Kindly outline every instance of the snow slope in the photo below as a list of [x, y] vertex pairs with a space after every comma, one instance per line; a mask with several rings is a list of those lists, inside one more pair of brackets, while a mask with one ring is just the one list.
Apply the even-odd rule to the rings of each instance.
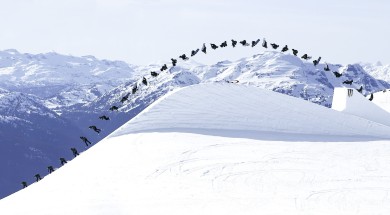
[[388, 112], [390, 112], [390, 92], [389, 90], [385, 90], [383, 91], [379, 91], [381, 92], [374, 93], [373, 97], [373, 101], [372, 102]]
[[[333, 109], [357, 116], [377, 122], [381, 123], [385, 125], [390, 126], [390, 113], [374, 103], [370, 101], [354, 89], [346, 88], [335, 88], [334, 93], [332, 105], [332, 109]], [[352, 90], [352, 95], [348, 97], [348, 90]], [[378, 94], [385, 94], [382, 92], [378, 92]]]
[[390, 210], [390, 169], [388, 164], [390, 160], [390, 127], [361, 118], [309, 103], [295, 98], [249, 86], [240, 86], [233, 84], [202, 84], [188, 87], [166, 95], [108, 137], [66, 165], [37, 183], [0, 201], [0, 214], [14, 215], [19, 214], [39, 215], [60, 214], [198, 214], [372, 214], [388, 214]]

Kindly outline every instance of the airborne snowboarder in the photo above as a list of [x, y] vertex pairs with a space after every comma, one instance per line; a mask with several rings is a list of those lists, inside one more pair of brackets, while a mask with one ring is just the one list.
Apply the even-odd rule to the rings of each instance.
[[52, 172], [54, 172], [54, 170], [53, 166], [48, 166], [48, 171], [50, 175]]
[[40, 175], [41, 174], [37, 174], [35, 175], [36, 181], [37, 182], [42, 179]]
[[87, 145], [85, 146], [92, 145], [92, 144], [86, 137], [82, 136], [81, 136], [80, 139]]
[[25, 188], [29, 185], [26, 184], [28, 183], [24, 181], [21, 183], [24, 189]]
[[74, 157], [78, 156], [79, 154], [76, 148], [71, 148], [71, 150], [73, 154]]
[[62, 166], [67, 163], [66, 159], [64, 158], [60, 158], [60, 161]]
[[102, 116], [100, 116], [99, 119], [104, 120], [110, 120], [110, 118], [104, 115]]

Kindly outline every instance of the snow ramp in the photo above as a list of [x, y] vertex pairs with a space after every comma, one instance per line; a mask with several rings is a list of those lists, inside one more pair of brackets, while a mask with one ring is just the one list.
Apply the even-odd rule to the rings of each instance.
[[[293, 97], [256, 87], [224, 83], [222, 84], [205, 84], [195, 85], [179, 89], [166, 95], [150, 106], [137, 116], [109, 136], [118, 136], [130, 133], [161, 131], [194, 131], [198, 129], [205, 130], [246, 131], [317, 135], [348, 136], [361, 136], [390, 137], [390, 128], [370, 120], [369, 113], [365, 119], [327, 108]], [[370, 105], [374, 108], [365, 98], [356, 93], [352, 101], [356, 98], [356, 103]]]
[[[367, 98], [362, 95], [354, 89], [346, 88], [335, 88], [334, 93], [332, 105], [332, 109], [363, 118], [389, 126], [390, 126], [390, 113], [376, 104], [376, 103], [371, 101]], [[374, 100], [381, 101], [386, 99], [379, 96], [374, 96]]]

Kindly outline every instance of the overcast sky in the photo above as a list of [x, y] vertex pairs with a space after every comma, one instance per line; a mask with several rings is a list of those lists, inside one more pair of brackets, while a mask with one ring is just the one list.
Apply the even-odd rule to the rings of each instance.
[[[381, 61], [385, 64], [390, 64], [389, 42], [390, 36], [390, 0], [332, 0], [324, 1], [302, 0], [138, 0], [0, 0], [0, 24], [1, 28], [0, 39], [0, 50], [13, 48], [21, 52], [38, 53], [54, 51], [63, 54], [70, 54], [75, 56], [92, 55], [102, 59], [121, 60], [134, 64], [146, 64], [172, 58], [200, 47], [204, 42], [208, 43], [213, 42], [219, 44], [225, 40], [235, 39], [240, 40], [244, 39], [251, 40], [266, 38], [270, 42], [275, 42], [283, 45], [287, 44], [291, 47], [314, 56], [322, 56], [325, 61], [332, 63], [376, 62]], [[262, 48], [240, 48], [229, 48], [197, 56], [194, 60], [204, 63], [215, 63], [224, 59], [234, 60], [262, 52]]]

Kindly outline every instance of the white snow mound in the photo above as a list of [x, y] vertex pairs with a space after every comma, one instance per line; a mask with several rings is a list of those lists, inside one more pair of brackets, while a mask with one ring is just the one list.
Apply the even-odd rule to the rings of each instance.
[[[291, 97], [254, 87], [240, 86], [233, 84], [206, 84], [184, 88], [162, 98], [111, 135], [40, 181], [0, 201], [0, 215], [104, 215], [113, 214], [117, 215], [182, 214], [194, 215], [205, 214], [222, 214], [226, 215], [249, 214], [301, 215], [306, 214], [343, 215], [354, 214], [365, 215], [390, 213], [390, 166], [390, 145], [387, 140], [378, 140], [377, 138], [389, 138], [390, 128], [384, 125], [317, 105]], [[353, 135], [357, 136], [344, 138], [336, 135], [348, 136]]]
[[[390, 137], [389, 127], [381, 125], [372, 121], [341, 113], [297, 98], [250, 86], [222, 83], [224, 84], [203, 84], [191, 86], [177, 90], [165, 96], [150, 106], [141, 113], [109, 136], [118, 136], [130, 133], [150, 131], [184, 131], [200, 129], [207, 129], [239, 131], [255, 131], [317, 135], [362, 136]], [[363, 97], [353, 105], [360, 107], [359, 101], [363, 104], [367, 100]], [[364, 110], [359, 109], [362, 113]]]

